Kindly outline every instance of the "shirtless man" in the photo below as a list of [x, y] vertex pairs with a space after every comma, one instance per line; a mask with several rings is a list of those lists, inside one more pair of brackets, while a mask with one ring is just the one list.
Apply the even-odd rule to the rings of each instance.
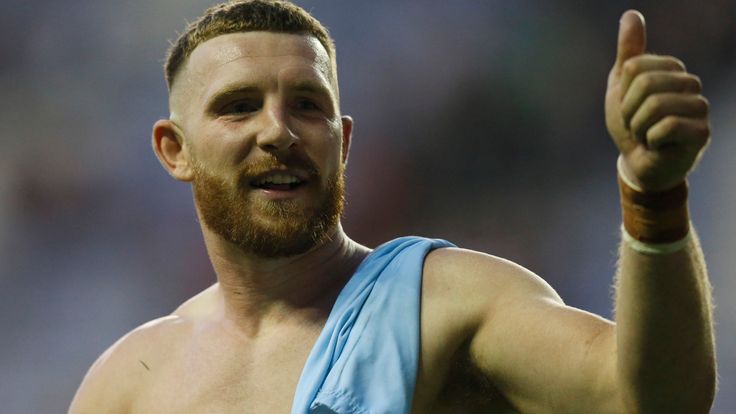
[[[154, 123], [152, 140], [154, 150], [165, 169], [177, 180], [191, 182], [207, 250], [218, 282], [180, 306], [173, 314], [137, 327], [106, 351], [89, 370], [70, 407], [73, 414], [136, 413], [307, 413], [307, 406], [295, 406], [295, 392], [309, 369], [303, 369], [339, 295], [362, 262], [371, 259], [371, 250], [349, 239], [340, 226], [344, 171], [354, 120], [340, 113], [333, 43], [320, 23], [296, 6], [260, 0], [216, 6], [191, 25], [171, 49], [166, 66], [172, 116]], [[609, 76], [605, 110], [608, 129], [621, 154], [618, 165], [624, 214], [614, 322], [566, 305], [544, 280], [514, 263], [493, 256], [457, 248], [431, 248], [421, 268], [418, 362], [406, 389], [408, 404], [378, 411], [367, 398], [339, 412], [436, 413], [708, 413], [715, 391], [715, 363], [709, 286], [701, 251], [687, 216], [685, 180], [709, 139], [708, 107], [699, 82], [676, 58], [645, 54], [645, 24], [640, 14], [630, 10], [621, 18], [616, 59]], [[368, 346], [384, 338], [364, 338]]]

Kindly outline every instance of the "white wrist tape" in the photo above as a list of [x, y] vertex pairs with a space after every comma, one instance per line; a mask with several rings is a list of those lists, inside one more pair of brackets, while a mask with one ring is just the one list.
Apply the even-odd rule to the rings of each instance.
[[622, 224], [622, 240], [632, 249], [640, 253], [650, 255], [661, 255], [673, 253], [683, 249], [690, 242], [690, 232], [683, 238], [674, 242], [661, 244], [657, 244], [641, 242], [630, 235]]

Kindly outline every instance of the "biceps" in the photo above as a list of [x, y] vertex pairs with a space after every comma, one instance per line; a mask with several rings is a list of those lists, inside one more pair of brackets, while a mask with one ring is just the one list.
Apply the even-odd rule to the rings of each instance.
[[594, 412], [598, 413], [621, 412], [616, 384], [616, 352], [614, 324], [600, 317], [562, 304], [554, 298], [543, 294], [530, 299], [506, 300], [495, 308], [482, 323], [471, 342], [471, 357], [478, 367], [498, 388], [515, 407], [525, 413], [565, 412]]

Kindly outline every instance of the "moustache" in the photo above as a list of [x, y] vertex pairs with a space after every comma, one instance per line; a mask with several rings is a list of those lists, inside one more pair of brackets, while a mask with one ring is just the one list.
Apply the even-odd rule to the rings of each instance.
[[278, 157], [270, 153], [269, 155], [243, 166], [240, 171], [239, 178], [240, 184], [247, 184], [256, 177], [274, 171], [297, 171], [302, 174], [306, 174], [309, 179], [315, 179], [320, 177], [320, 172], [315, 162], [306, 155], [289, 154], [288, 156]]

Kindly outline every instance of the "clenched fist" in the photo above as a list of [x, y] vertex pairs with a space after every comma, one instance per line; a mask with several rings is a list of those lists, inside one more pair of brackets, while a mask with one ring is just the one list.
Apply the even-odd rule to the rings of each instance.
[[687, 72], [684, 64], [675, 57], [645, 54], [646, 40], [646, 30], [643, 16], [637, 11], [629, 10], [623, 14], [620, 23], [616, 61], [609, 75], [605, 104], [606, 125], [610, 134], [621, 153], [623, 174], [646, 192], [663, 191], [678, 185], [694, 167], [710, 137], [708, 102], [701, 94], [702, 85], [698, 77]]

